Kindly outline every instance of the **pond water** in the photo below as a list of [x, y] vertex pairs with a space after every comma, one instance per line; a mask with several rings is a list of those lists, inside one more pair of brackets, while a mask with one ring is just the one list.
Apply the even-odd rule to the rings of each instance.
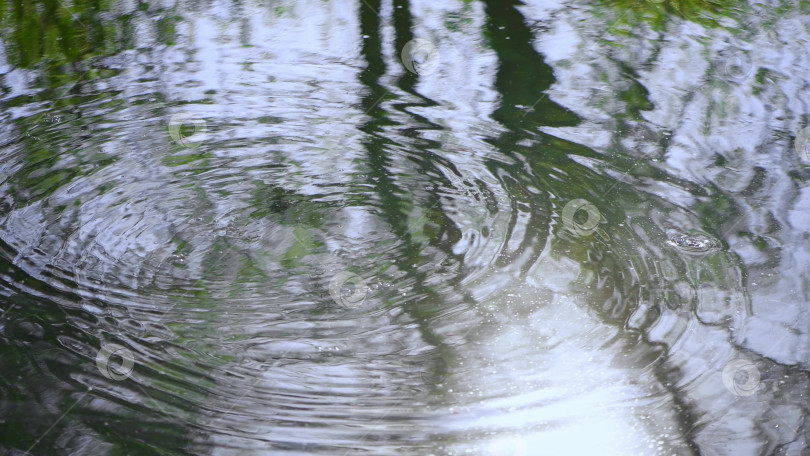
[[12, 455], [421, 455], [805, 455], [809, 446], [810, 281], [810, 6], [805, 2], [594, 1], [326, 0], [86, 0], [73, 2], [0, 0], [0, 451]]

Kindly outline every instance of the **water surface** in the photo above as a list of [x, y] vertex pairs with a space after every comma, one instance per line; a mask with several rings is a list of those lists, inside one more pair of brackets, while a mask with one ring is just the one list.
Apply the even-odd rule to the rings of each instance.
[[800, 455], [807, 445], [808, 343], [810, 155], [806, 154], [810, 19], [805, 4], [648, 2], [376, 1], [128, 1], [59, 3], [0, 1], [0, 448], [9, 454], [166, 455], [352, 454], [475, 455], [604, 454]]

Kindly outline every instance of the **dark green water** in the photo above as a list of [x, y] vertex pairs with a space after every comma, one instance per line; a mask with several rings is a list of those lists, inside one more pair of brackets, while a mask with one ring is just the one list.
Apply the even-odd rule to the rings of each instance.
[[0, 0], [0, 453], [12, 455], [660, 455], [806, 455], [808, 445], [810, 246], [810, 16], [806, 2], [590, 1], [272, 1]]

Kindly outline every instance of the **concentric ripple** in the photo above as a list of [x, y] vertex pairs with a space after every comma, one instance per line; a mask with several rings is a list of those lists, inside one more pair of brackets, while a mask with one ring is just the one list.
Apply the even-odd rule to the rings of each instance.
[[[371, 3], [344, 1], [279, 4], [258, 1], [161, 4], [116, 3], [109, 11], [74, 16], [98, 28], [75, 35], [102, 54], [65, 55], [62, 45], [20, 46], [13, 33], [0, 35], [0, 373], [0, 449], [15, 454], [295, 454], [456, 455], [625, 454], [798, 454], [804, 430], [807, 356], [799, 307], [780, 304], [773, 315], [764, 312], [765, 288], [788, 283], [779, 299], [794, 304], [802, 299], [802, 250], [790, 251], [805, 235], [803, 168], [772, 174], [741, 145], [704, 130], [728, 127], [727, 110], [769, 112], [704, 96], [675, 96], [659, 81], [721, 79], [710, 89], [744, 87], [750, 104], [786, 98], [762, 82], [797, 72], [752, 70], [758, 54], [739, 60], [732, 73], [691, 74], [695, 43], [742, 41], [678, 18], [680, 30], [700, 29], [699, 38], [668, 32], [662, 41], [644, 23], [618, 33], [610, 6], [498, 2]], [[73, 11], [24, 10], [56, 33]], [[693, 150], [728, 152], [713, 155], [695, 171]], [[767, 184], [785, 197], [768, 200]], [[17, 55], [51, 48], [56, 55]]]

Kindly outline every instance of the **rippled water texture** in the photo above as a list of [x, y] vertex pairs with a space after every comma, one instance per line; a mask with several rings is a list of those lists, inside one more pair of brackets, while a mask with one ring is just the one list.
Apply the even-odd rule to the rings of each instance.
[[810, 15], [805, 2], [587, 1], [330, 0], [326, 1], [0, 1], [0, 453], [15, 455], [670, 455], [807, 455], [810, 230], [810, 106]]

